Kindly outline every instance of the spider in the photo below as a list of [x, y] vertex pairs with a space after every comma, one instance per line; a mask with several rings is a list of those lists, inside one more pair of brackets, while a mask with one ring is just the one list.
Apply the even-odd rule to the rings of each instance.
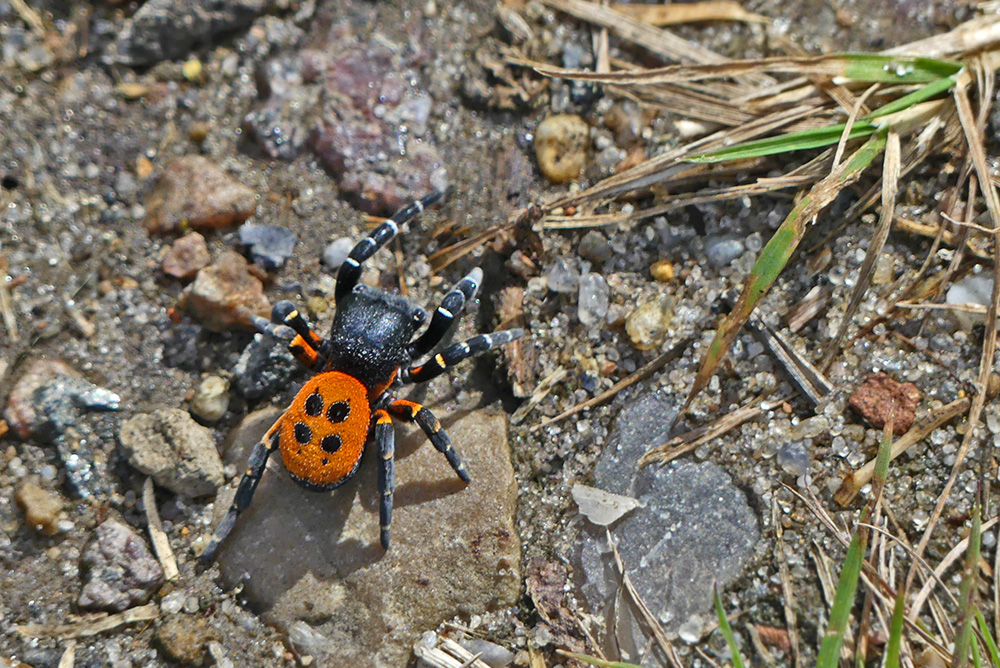
[[317, 335], [291, 302], [283, 301], [274, 305], [270, 322], [256, 315], [253, 323], [259, 331], [287, 341], [293, 355], [316, 374], [301, 387], [290, 405], [253, 448], [233, 502], [200, 558], [207, 565], [234, 526], [239, 514], [248, 507], [271, 454], [277, 449], [292, 480], [312, 491], [329, 491], [343, 484], [355, 474], [368, 439], [375, 441], [379, 453], [380, 543], [388, 550], [395, 481], [393, 417], [417, 423], [437, 450], [443, 454], [460, 479], [467, 483], [472, 480], [441, 424], [428, 408], [414, 401], [397, 398], [395, 390], [406, 383], [420, 383], [432, 379], [463, 360], [511, 342], [525, 334], [521, 328], [479, 335], [447, 347], [423, 364], [412, 364], [438, 346], [463, 307], [476, 296], [483, 270], [475, 268], [452, 288], [435, 311], [427, 329], [415, 336], [427, 317], [424, 310], [403, 298], [359, 283], [363, 263], [396, 236], [400, 226], [443, 199], [444, 192], [434, 192], [395, 213], [356, 245], [338, 271], [335, 292], [336, 313], [327, 340]]

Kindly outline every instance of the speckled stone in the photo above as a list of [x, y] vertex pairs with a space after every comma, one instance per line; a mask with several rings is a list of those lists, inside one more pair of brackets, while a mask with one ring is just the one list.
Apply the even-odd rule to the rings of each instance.
[[108, 519], [98, 526], [81, 557], [81, 572], [85, 580], [78, 602], [81, 608], [119, 612], [133, 606], [147, 602], [152, 594], [163, 582], [163, 571], [144, 541], [131, 527], [115, 519]]
[[[738, 576], [747, 563], [760, 536], [758, 520], [743, 491], [736, 487], [726, 471], [711, 462], [674, 461], [667, 465], [636, 469], [639, 458], [650, 448], [670, 438], [668, 428], [681, 401], [662, 394], [646, 394], [623, 408], [615, 421], [595, 470], [595, 487], [638, 499], [642, 504], [612, 526], [612, 534], [636, 590], [670, 634], [688, 625], [699, 629], [711, 619], [713, 582], [721, 588]], [[586, 582], [582, 590], [593, 610], [602, 610], [617, 593], [619, 578], [607, 546], [603, 527], [586, 524], [582, 534], [581, 563]], [[637, 659], [642, 643], [637, 637], [630, 660]]]
[[221, 461], [211, 432], [195, 422], [187, 412], [177, 409], [161, 409], [149, 414], [139, 414], [123, 422], [119, 434], [120, 447], [125, 457], [132, 466], [141, 472], [152, 476], [157, 484], [183, 496], [196, 497], [213, 493], [224, 481]]
[[[419, 634], [456, 615], [467, 616], [515, 604], [520, 591], [520, 547], [514, 523], [516, 485], [510, 460], [506, 416], [489, 410], [477, 410], [453, 421], [441, 416], [473, 479], [465, 486], [420, 431], [396, 429], [397, 482], [390, 548], [387, 553], [380, 548], [376, 478], [376, 453], [369, 445], [355, 478], [331, 493], [313, 493], [298, 486], [286, 475], [278, 457], [272, 458], [252, 502], [221, 549], [217, 560], [226, 586], [243, 583], [243, 594], [255, 608], [266, 610], [268, 619], [285, 629], [302, 620], [331, 641], [331, 665], [365, 665], [379, 668], [407, 666], [413, 642]], [[246, 452], [270, 423], [270, 418], [260, 418], [256, 434], [246, 430], [231, 446]], [[216, 500], [217, 520], [228, 507], [232, 497], [231, 490]]]
[[235, 225], [245, 220], [255, 212], [257, 204], [255, 193], [234, 179], [208, 159], [197, 155], [189, 155], [175, 159], [166, 166], [155, 187], [145, 199], [145, 226], [152, 233], [162, 234], [179, 232], [186, 227], [202, 230], [210, 230]]

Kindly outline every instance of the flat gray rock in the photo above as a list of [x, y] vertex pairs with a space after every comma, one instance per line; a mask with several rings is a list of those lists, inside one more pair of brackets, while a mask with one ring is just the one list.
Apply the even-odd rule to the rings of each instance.
[[[331, 493], [313, 493], [298, 486], [286, 474], [278, 456], [273, 457], [248, 509], [240, 518], [216, 559], [226, 586], [244, 583], [243, 595], [273, 623], [286, 630], [307, 624], [317, 645], [326, 648], [317, 665], [362, 665], [403, 668], [410, 658], [411, 646], [420, 634], [457, 615], [466, 616], [516, 604], [520, 586], [520, 543], [515, 530], [516, 486], [509, 454], [506, 415], [487, 410], [479, 410], [460, 416], [444, 416], [444, 424], [473, 478], [467, 487], [420, 432], [396, 425], [397, 482], [390, 549], [384, 553], [379, 544], [379, 532], [375, 453], [370, 443], [356, 476]], [[245, 460], [249, 450], [271, 423], [271, 415], [255, 414], [251, 423], [237, 431], [229, 446]], [[216, 500], [217, 520], [229, 506], [232, 486]]]
[[[709, 462], [677, 461], [636, 471], [637, 460], [651, 447], [664, 441], [677, 404], [669, 397], [651, 394], [639, 398], [620, 412], [595, 471], [595, 487], [636, 498], [644, 505], [631, 511], [613, 526], [611, 532], [629, 575], [638, 592], [668, 633], [696, 637], [711, 613], [714, 583], [724, 587], [742, 572], [759, 537], [759, 522], [745, 495], [722, 468]], [[594, 610], [607, 610], [616, 594], [618, 578], [603, 528], [588, 524], [582, 533], [581, 564], [585, 579], [583, 593]], [[618, 638], [627, 654], [630, 644], [641, 650], [641, 638]]]

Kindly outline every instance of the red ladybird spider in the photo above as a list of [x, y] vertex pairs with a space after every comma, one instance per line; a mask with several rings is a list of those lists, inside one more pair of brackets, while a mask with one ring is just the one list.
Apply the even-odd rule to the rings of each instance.
[[218, 526], [201, 557], [202, 564], [210, 562], [254, 494], [270, 455], [279, 448], [287, 471], [298, 484], [310, 490], [327, 491], [344, 484], [356, 471], [366, 443], [371, 435], [379, 450], [380, 538], [383, 549], [388, 549], [395, 479], [393, 417], [415, 422], [465, 483], [471, 478], [437, 418], [422, 404], [396, 397], [394, 390], [403, 384], [429, 381], [463, 360], [520, 338], [525, 332], [519, 328], [474, 337], [447, 347], [425, 363], [413, 365], [414, 361], [433, 351], [467, 303], [475, 297], [483, 274], [477, 267], [455, 285], [436, 310], [424, 333], [416, 336], [427, 315], [400, 296], [359, 284], [363, 264], [396, 235], [400, 226], [443, 198], [443, 192], [435, 192], [395, 213], [353, 248], [338, 273], [335, 291], [336, 312], [328, 339], [319, 337], [289, 301], [278, 302], [273, 308], [271, 322], [257, 316], [253, 323], [261, 331], [289, 341], [289, 348], [298, 360], [317, 373], [302, 386], [289, 407], [254, 447], [230, 509]]

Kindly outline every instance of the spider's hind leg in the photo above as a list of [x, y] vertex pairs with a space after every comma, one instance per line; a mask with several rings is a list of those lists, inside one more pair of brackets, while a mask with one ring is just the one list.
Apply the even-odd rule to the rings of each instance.
[[394, 434], [392, 420], [387, 411], [379, 408], [375, 413], [374, 441], [378, 449], [379, 459], [378, 483], [380, 512], [380, 541], [383, 549], [388, 550], [390, 542], [390, 528], [392, 519], [393, 497], [395, 486], [394, 457]]
[[407, 421], [415, 422], [423, 431], [436, 449], [444, 455], [453, 469], [460, 479], [467, 483], [472, 480], [460, 456], [454, 448], [448, 435], [432, 412], [420, 403], [402, 399], [396, 399], [389, 405], [388, 410], [393, 414]]
[[284, 417], [284, 413], [268, 430], [260, 440], [255, 444], [248, 461], [246, 470], [240, 481], [233, 502], [224, 518], [217, 526], [207, 546], [200, 556], [199, 561], [203, 566], [207, 566], [213, 559], [219, 547], [232, 530], [238, 517], [249, 505], [262, 476], [269, 457], [278, 446], [278, 429]]

